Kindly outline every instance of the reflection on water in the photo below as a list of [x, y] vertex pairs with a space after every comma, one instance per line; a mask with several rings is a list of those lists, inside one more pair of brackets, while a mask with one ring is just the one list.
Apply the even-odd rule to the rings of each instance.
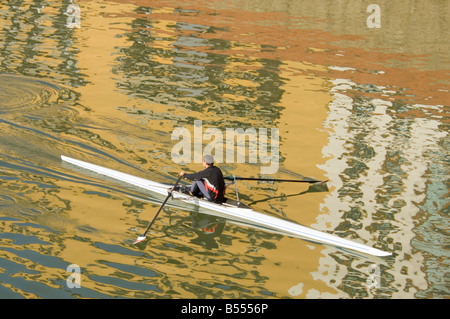
[[[423, 159], [444, 165], [445, 161], [441, 146], [448, 133], [440, 130], [440, 122], [434, 119], [412, 118], [398, 118], [396, 107], [393, 103], [375, 98], [355, 100], [341, 92], [357, 85], [348, 81], [337, 80], [333, 89], [335, 99], [330, 105], [330, 115], [326, 124], [333, 130], [332, 138], [325, 150], [327, 156], [332, 157], [326, 164], [325, 170], [332, 171], [334, 176], [329, 176], [331, 181], [338, 181], [333, 192], [325, 199], [330, 215], [345, 216], [347, 219], [329, 227], [347, 236], [356, 236], [379, 242], [380, 248], [393, 247], [398, 253], [399, 261], [392, 265], [385, 275], [395, 272], [395, 284], [390, 285], [387, 296], [398, 297], [406, 296], [405, 291], [416, 292], [427, 289], [426, 275], [419, 270], [424, 261], [423, 251], [417, 251], [411, 243], [415, 238], [415, 230], [421, 221], [429, 219], [423, 214], [438, 215], [440, 210], [423, 211], [419, 204], [427, 198], [427, 184], [431, 177], [443, 186], [446, 174], [429, 175], [428, 163]], [[434, 234], [440, 237], [439, 244], [436, 248], [441, 252], [446, 250], [445, 239], [442, 235]], [[403, 113], [421, 107], [416, 105], [403, 105]], [[444, 202], [445, 194], [434, 198], [441, 206]], [[329, 217], [321, 216], [325, 224], [329, 221]], [[378, 235], [374, 238], [374, 229]]]
[[[204, 2], [198, 1], [77, 1], [81, 15], [80, 29], [67, 25], [70, 1], [2, 1], [0, 11], [0, 298], [283, 298], [444, 298], [450, 295], [446, 281], [448, 250], [448, 82], [448, 4], [442, 2], [378, 1], [382, 14], [381, 29], [365, 29], [367, 3], [276, 1], [269, 6], [259, 1]], [[163, 199], [60, 165], [61, 153], [158, 181], [172, 181], [181, 168], [170, 159], [174, 127], [191, 127], [195, 120], [202, 120], [206, 128], [280, 128], [280, 176], [292, 179], [301, 175], [329, 179], [328, 190], [280, 184], [243, 182], [239, 184], [240, 198], [261, 212], [291, 218], [303, 224], [394, 253], [391, 258], [375, 259], [214, 219], [210, 220], [170, 201], [142, 248], [130, 244], [153, 217]], [[258, 176], [259, 165], [227, 163], [221, 167], [227, 174]], [[81, 289], [67, 286], [68, 265], [81, 266]], [[200, 169], [195, 163], [182, 168], [192, 171]]]

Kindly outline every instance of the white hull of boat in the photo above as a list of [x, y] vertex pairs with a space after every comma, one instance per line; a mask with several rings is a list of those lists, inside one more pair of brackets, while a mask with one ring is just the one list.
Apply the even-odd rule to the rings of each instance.
[[[358, 243], [333, 235], [309, 228], [293, 222], [257, 212], [249, 208], [240, 208], [226, 204], [218, 204], [194, 197], [174, 190], [172, 193], [173, 198], [178, 199], [186, 203], [201, 207], [210, 214], [239, 222], [249, 226], [253, 225], [259, 228], [280, 233], [288, 236], [306, 239], [316, 242], [348, 249], [367, 254], [382, 257], [391, 255], [391, 253], [387, 252]], [[167, 196], [168, 192], [173, 185], [163, 184], [93, 164], [71, 158], [61, 155], [61, 159], [76, 166], [89, 170], [152, 192]]]

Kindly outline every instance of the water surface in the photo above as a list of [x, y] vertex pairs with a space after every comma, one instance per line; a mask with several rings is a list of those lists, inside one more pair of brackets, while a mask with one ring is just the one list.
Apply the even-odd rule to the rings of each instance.
[[[448, 298], [448, 164], [449, 39], [448, 29], [449, 3], [445, 1], [377, 1], [381, 9], [381, 28], [367, 28], [367, 2], [277, 1], [269, 4], [253, 1], [112, 1], [65, 1], [2, 1], [0, 11], [0, 298]], [[394, 253], [390, 258], [376, 258], [206, 217], [170, 201], [150, 231], [150, 239], [142, 248], [130, 244], [148, 225], [164, 199], [61, 163], [62, 154], [161, 182], [173, 182], [179, 170], [196, 171], [202, 167], [197, 163], [176, 164], [170, 152], [176, 142], [170, 136], [178, 126], [193, 131], [195, 121], [202, 120], [203, 129], [278, 128], [280, 137], [280, 164], [274, 178], [329, 178], [328, 191], [314, 192], [305, 185], [239, 182], [240, 200], [250, 203], [255, 210], [296, 221], [307, 226]], [[220, 162], [223, 172], [240, 176], [259, 176], [261, 163]], [[72, 263], [81, 268], [81, 288], [70, 288], [67, 281]], [[199, 225], [225, 223], [223, 231], [213, 238], [200, 231]], [[79, 20], [72, 18], [79, 6]]]

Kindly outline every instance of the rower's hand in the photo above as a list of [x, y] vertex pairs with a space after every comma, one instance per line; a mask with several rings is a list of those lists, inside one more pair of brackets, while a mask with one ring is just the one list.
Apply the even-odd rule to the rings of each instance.
[[179, 175], [182, 176], [186, 175], [185, 174], [184, 170], [183, 172], [182, 170]]

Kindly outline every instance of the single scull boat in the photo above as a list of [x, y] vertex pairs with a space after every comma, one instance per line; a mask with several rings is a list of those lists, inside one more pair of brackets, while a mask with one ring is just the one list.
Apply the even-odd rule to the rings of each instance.
[[[172, 197], [186, 203], [197, 206], [203, 209], [206, 213], [225, 218], [250, 226], [255, 226], [258, 228], [283, 234], [288, 236], [301, 238], [321, 243], [348, 249], [371, 255], [383, 257], [391, 255], [391, 253], [387, 252], [358, 243], [333, 235], [309, 228], [293, 222], [264, 214], [255, 211], [249, 207], [229, 199], [224, 204], [218, 204], [186, 194], [176, 190], [171, 191]], [[61, 155], [61, 159], [76, 166], [119, 180], [143, 189], [151, 191], [155, 193], [167, 196], [168, 192], [171, 188], [171, 185], [156, 182], [114, 170]]]

